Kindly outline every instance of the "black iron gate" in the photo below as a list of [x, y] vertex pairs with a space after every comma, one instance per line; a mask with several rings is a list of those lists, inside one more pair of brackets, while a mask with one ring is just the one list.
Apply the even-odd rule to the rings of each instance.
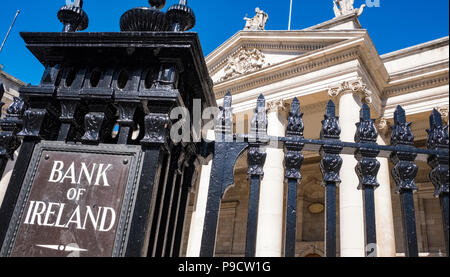
[[[0, 120], [0, 177], [13, 153], [21, 146], [6, 194], [0, 210], [0, 243], [2, 256], [60, 256], [73, 249], [79, 255], [99, 247], [99, 241], [91, 242], [100, 233], [76, 233], [76, 228], [70, 227], [78, 243], [83, 240], [87, 245], [67, 245], [56, 228], [45, 229], [33, 237], [36, 227], [25, 226], [29, 218], [24, 218], [24, 208], [31, 212], [34, 204], [34, 215], [41, 221], [38, 205], [29, 199], [30, 193], [46, 199], [52, 195], [64, 198], [61, 187], [48, 192], [37, 189], [48, 185], [36, 179], [41, 171], [35, 169], [47, 161], [55, 162], [53, 157], [62, 153], [69, 164], [73, 160], [101, 162], [108, 157], [112, 164], [118, 161], [129, 170], [127, 182], [117, 184], [123, 195], [102, 194], [105, 190], [91, 198], [91, 220], [97, 229], [97, 223], [92, 218], [100, 200], [107, 202], [116, 196], [121, 205], [117, 215], [118, 227], [103, 239], [108, 242], [100, 254], [107, 256], [138, 256], [179, 257], [189, 191], [196, 177], [196, 172], [202, 159], [201, 152], [202, 143], [190, 142], [175, 143], [170, 139], [171, 119], [170, 114], [173, 109], [179, 107], [192, 110], [194, 99], [199, 99], [203, 107], [216, 107], [212, 87], [197, 34], [183, 32], [195, 26], [195, 16], [185, 0], [170, 7], [166, 13], [160, 11], [167, 1], [149, 1], [151, 7], [131, 9], [122, 16], [119, 33], [75, 33], [86, 28], [89, 21], [80, 1], [64, 6], [57, 14], [64, 27], [62, 33], [20, 33], [29, 49], [46, 68], [38, 86], [30, 85], [20, 88], [20, 95], [8, 109], [5, 117]], [[53, 245], [43, 243], [46, 231], [55, 232]], [[55, 214], [55, 207], [68, 207], [74, 203], [52, 204], [47, 215]], [[19, 245], [21, 233], [24, 241], [37, 240], [29, 248]], [[66, 225], [52, 224], [61, 228], [68, 228], [70, 222]], [[43, 224], [51, 225], [47, 216]], [[104, 170], [98, 180], [107, 175]], [[124, 177], [114, 170], [114, 176]], [[41, 208], [48, 203], [40, 202]]]
[[247, 135], [233, 134], [233, 116], [231, 107], [232, 97], [229, 92], [224, 99], [224, 105], [217, 120], [215, 131], [216, 137], [213, 160], [200, 255], [206, 257], [214, 255], [220, 203], [227, 188], [234, 183], [234, 167], [237, 159], [248, 149], [248, 175], [250, 179], [250, 188], [246, 244], [246, 256], [251, 257], [255, 256], [259, 198], [259, 185], [264, 174], [263, 169], [266, 157], [264, 148], [269, 146], [269, 142], [274, 142], [285, 149], [285, 176], [287, 180], [287, 198], [285, 236], [285, 257], [295, 257], [296, 225], [297, 187], [302, 178], [301, 167], [304, 159], [302, 150], [318, 152], [322, 158], [320, 166], [323, 177], [322, 184], [325, 188], [325, 223], [325, 250], [327, 258], [336, 256], [336, 188], [341, 182], [339, 174], [343, 161], [340, 154], [354, 155], [358, 162], [355, 171], [360, 181], [358, 189], [363, 191], [366, 245], [376, 244], [376, 237], [374, 191], [378, 187], [377, 176], [380, 166], [377, 157], [389, 158], [394, 165], [392, 175], [397, 185], [396, 192], [400, 194], [406, 256], [417, 257], [418, 253], [413, 193], [418, 189], [415, 183], [418, 168], [414, 161], [418, 159], [428, 162], [431, 168], [430, 178], [436, 189], [435, 196], [440, 198], [446, 249], [448, 254], [449, 208], [449, 154], [448, 149], [449, 143], [448, 126], [443, 125], [441, 114], [435, 110], [431, 113], [427, 149], [414, 148], [414, 136], [411, 130], [411, 124], [407, 122], [405, 112], [400, 105], [396, 109], [390, 147], [376, 144], [378, 134], [375, 124], [375, 120], [371, 119], [369, 106], [363, 103], [354, 143], [340, 141], [341, 130], [336, 115], [334, 103], [330, 100], [326, 109], [319, 140], [306, 139], [303, 135], [304, 125], [298, 99], [293, 100], [287, 123], [286, 137], [272, 137], [267, 135], [267, 120], [264, 97], [260, 95], [251, 124], [251, 132]]

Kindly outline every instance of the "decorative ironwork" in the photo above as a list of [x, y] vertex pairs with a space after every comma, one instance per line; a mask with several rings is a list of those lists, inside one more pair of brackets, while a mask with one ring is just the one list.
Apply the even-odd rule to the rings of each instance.
[[[343, 160], [339, 154], [340, 154], [343, 148], [339, 143], [341, 131], [339, 124], [339, 119], [336, 115], [335, 106], [331, 99], [327, 105], [325, 116], [322, 124], [322, 128], [320, 136], [320, 140], [326, 140], [325, 144], [321, 146], [320, 153], [322, 159], [320, 167], [323, 177], [322, 184], [325, 188], [325, 201], [326, 205], [325, 216], [325, 252], [327, 257], [336, 257], [336, 188], [342, 182], [339, 175], [343, 162]], [[334, 143], [327, 143], [326, 141], [332, 142]], [[334, 144], [335, 141], [338, 144]]]
[[60, 22], [64, 24], [63, 32], [72, 32], [85, 30], [88, 26], [89, 20], [87, 15], [82, 8], [83, 6], [83, 0], [75, 0], [72, 4], [66, 5], [61, 8], [58, 13], [58, 18]]
[[168, 18], [164, 12], [160, 11], [166, 5], [166, 0], [149, 0], [150, 7], [142, 7], [134, 8], [128, 11], [123, 14], [120, 20], [120, 28], [122, 32], [129, 31], [169, 31], [170, 27], [169, 23]]
[[[360, 181], [358, 189], [363, 190], [363, 195], [365, 216], [364, 219], [366, 229], [365, 234], [366, 245], [376, 245], [376, 233], [375, 210], [374, 190], [379, 186], [377, 179], [378, 172], [380, 168], [380, 163], [376, 158], [380, 152], [378, 149], [369, 149], [362, 147], [356, 150], [355, 157], [358, 163], [355, 169], [357, 175]], [[376, 145], [378, 134], [375, 124], [375, 120], [370, 118], [370, 107], [365, 103], [363, 103], [360, 115], [360, 122], [356, 124], [357, 128], [357, 131], [355, 135], [355, 142], [359, 143]], [[375, 254], [371, 248], [367, 254], [372, 256], [372, 257], [377, 255], [375, 250]]]
[[[418, 172], [418, 168], [414, 162], [417, 156], [417, 154], [409, 152], [402, 151], [394, 151], [391, 155], [391, 160], [394, 165], [392, 171], [392, 175], [397, 185], [396, 192], [400, 194], [400, 199], [402, 210], [402, 219], [404, 234], [404, 240], [406, 256], [411, 257], [418, 257], [418, 250], [416, 228], [415, 214], [413, 192], [418, 189], [415, 183], [415, 178]], [[413, 147], [414, 140], [414, 136], [411, 130], [411, 123], [406, 122], [406, 114], [404, 109], [400, 106], [398, 106], [394, 114], [394, 125], [391, 138], [391, 145], [407, 148]]]
[[[435, 196], [440, 199], [442, 218], [444, 238], [447, 256], [449, 252], [449, 158], [441, 155], [431, 155], [428, 159], [428, 163], [432, 170], [429, 175], [430, 179], [435, 187]], [[427, 148], [433, 150], [449, 150], [449, 132], [448, 125], [444, 126], [441, 114], [435, 109], [434, 109], [430, 117], [430, 129], [427, 130], [428, 133]]]
[[[286, 217], [285, 240], [285, 257], [295, 257], [296, 234], [297, 216], [296, 209], [297, 211], [297, 195], [298, 183], [301, 181], [302, 177], [300, 169], [303, 163], [304, 159], [302, 152], [305, 145], [304, 143], [286, 142], [285, 145], [285, 177], [288, 181], [287, 202]], [[300, 101], [296, 98], [292, 101], [291, 108], [287, 121], [286, 138], [304, 138], [303, 134], [304, 130], [303, 114], [300, 110]]]
[[186, 31], [191, 29], [195, 26], [196, 20], [193, 10], [187, 6], [187, 0], [180, 0], [179, 3], [172, 6], [168, 9], [166, 13], [170, 20], [172, 24], [172, 31], [178, 32], [182, 31]]
[[260, 140], [267, 138], [267, 132], [268, 122], [266, 108], [266, 104], [264, 96], [261, 94], [258, 99], [256, 108], [251, 122], [251, 126], [249, 148], [247, 155], [248, 171], [247, 173], [250, 179], [250, 183], [249, 204], [247, 221], [246, 244], [246, 257], [254, 257], [256, 253], [256, 241], [258, 217], [260, 188], [261, 180], [264, 176], [264, 172], [263, 168], [266, 161], [267, 153], [263, 147], [264, 143]]
[[224, 106], [220, 108], [220, 112], [216, 121], [215, 131], [214, 156], [211, 171], [211, 179], [209, 187], [206, 211], [203, 229], [202, 242], [200, 252], [200, 257], [213, 257], [215, 252], [216, 234], [221, 200], [227, 188], [234, 183], [234, 170], [235, 164], [240, 156], [249, 145], [245, 142], [234, 142], [233, 137], [233, 127], [232, 99], [231, 94], [227, 93], [224, 102]]

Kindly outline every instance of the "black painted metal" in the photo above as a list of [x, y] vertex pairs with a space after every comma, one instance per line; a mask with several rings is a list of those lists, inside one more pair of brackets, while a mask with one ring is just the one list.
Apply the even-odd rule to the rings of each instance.
[[233, 115], [231, 109], [231, 94], [228, 92], [224, 99], [224, 104], [217, 118], [216, 125], [216, 141], [214, 145], [214, 156], [212, 164], [211, 173], [210, 185], [209, 185], [206, 211], [204, 223], [200, 255], [202, 257], [213, 257], [215, 252], [216, 234], [221, 200], [227, 188], [234, 183], [234, 167], [237, 160], [244, 151], [248, 147], [248, 143], [244, 142], [233, 142]]
[[259, 205], [259, 199], [261, 180], [263, 178], [264, 174], [263, 168], [266, 160], [267, 154], [263, 148], [267, 135], [267, 131], [268, 121], [266, 111], [264, 95], [260, 95], [251, 123], [251, 128], [248, 155], [247, 154], [248, 169], [247, 173], [250, 179], [248, 216], [247, 219], [246, 246], [245, 253], [245, 257], [255, 257], [256, 251], [257, 230]]
[[[430, 173], [430, 179], [435, 187], [435, 197], [439, 197], [442, 215], [443, 231], [447, 257], [449, 254], [449, 161], [448, 157], [437, 155], [431, 155], [428, 160], [428, 163], [432, 169]], [[427, 130], [428, 133], [427, 148], [435, 150], [448, 150], [449, 146], [449, 140], [448, 125], [443, 125], [441, 114], [436, 110], [433, 111], [430, 117], [430, 129]]]
[[337, 231], [337, 222], [336, 213], [337, 209], [336, 196], [337, 186], [336, 182], [327, 182], [325, 185], [325, 253], [326, 257], [336, 257], [337, 249], [336, 241]]
[[172, 257], [172, 246], [174, 238], [176, 232], [176, 228], [177, 218], [180, 207], [181, 196], [182, 190], [182, 185], [184, 174], [184, 167], [181, 171], [177, 172], [176, 177], [174, 189], [172, 197], [173, 204], [172, 205], [166, 227], [164, 241], [164, 246], [162, 254], [163, 257]]
[[[133, 195], [135, 204], [129, 212], [131, 217], [126, 238], [126, 256], [142, 256], [149, 255], [160, 256], [179, 255], [190, 182], [186, 178], [192, 179], [197, 169], [185, 168], [186, 158], [191, 166], [199, 154], [194, 143], [185, 142], [182, 147], [191, 149], [190, 157], [173, 157], [173, 161], [180, 166], [178, 174], [169, 175], [170, 152], [173, 148], [169, 139], [171, 124], [168, 116], [174, 107], [184, 106], [192, 111], [193, 99], [201, 99], [202, 107], [216, 107], [214, 95], [197, 34], [181, 32], [193, 27], [195, 23], [194, 14], [185, 1], [170, 8], [164, 21], [156, 10], [164, 7], [164, 0], [148, 1], [152, 7], [146, 15], [140, 15], [138, 9], [128, 14], [123, 23], [129, 25], [144, 18], [153, 19], [145, 23], [156, 24], [150, 32], [143, 33], [131, 29], [121, 33], [75, 33], [88, 27], [88, 18], [82, 7], [82, 1], [76, 1], [74, 5], [65, 5], [58, 13], [58, 18], [64, 25], [63, 33], [20, 33], [29, 49], [45, 67], [41, 83], [37, 86], [30, 85], [20, 88], [20, 96], [8, 110], [6, 118], [0, 120], [2, 131], [0, 138], [0, 174], [6, 161], [19, 146], [18, 137], [25, 137], [0, 214], [0, 237], [2, 241], [17, 199], [35, 144], [41, 140], [98, 145], [103, 144], [140, 145], [144, 155], [138, 172], [131, 172], [138, 181], [137, 192]], [[119, 131], [115, 137], [112, 131], [118, 127]], [[170, 31], [170, 26], [176, 26], [176, 32]]]
[[[322, 186], [324, 186], [326, 191], [325, 231], [325, 253], [327, 257], [336, 257], [336, 188], [341, 182], [339, 175], [343, 161], [339, 154], [341, 153], [342, 147], [339, 142], [341, 131], [338, 121], [339, 119], [336, 115], [334, 103], [330, 100], [328, 104], [324, 120], [322, 122], [322, 129], [320, 137], [326, 143], [321, 147], [320, 152], [322, 159], [320, 166], [323, 177]], [[337, 144], [332, 144], [333, 141]]]
[[[301, 181], [302, 177], [300, 169], [305, 158], [301, 152], [305, 145], [301, 143], [288, 143], [285, 144], [285, 176], [288, 180], [287, 195], [286, 220], [285, 233], [285, 246], [284, 251], [286, 257], [295, 257], [296, 236], [297, 224], [297, 195], [298, 183]], [[303, 118], [303, 113], [300, 112], [300, 104], [297, 98], [294, 98], [287, 122], [287, 126], [286, 137], [294, 137], [303, 138], [304, 127]]]
[[181, 251], [181, 247], [183, 243], [183, 235], [185, 224], [189, 195], [189, 190], [192, 189], [192, 185], [196, 180], [195, 176], [198, 168], [194, 164], [193, 158], [191, 156], [191, 160], [186, 161], [181, 188], [181, 193], [179, 203], [179, 209], [177, 209], [177, 213], [176, 222], [174, 229], [173, 237], [170, 249], [170, 257], [179, 257], [182, 255]]
[[[400, 198], [402, 214], [402, 219], [404, 239], [404, 246], [407, 257], [418, 257], [418, 251], [416, 225], [414, 203], [414, 192], [418, 189], [415, 183], [415, 178], [418, 172], [418, 167], [413, 163], [417, 155], [413, 153], [407, 153], [403, 151], [398, 151], [391, 153], [391, 160], [394, 165], [392, 172], [393, 177], [397, 185], [396, 192], [400, 194]], [[391, 138], [391, 144], [396, 146], [400, 145], [413, 150], [414, 136], [411, 130], [411, 123], [407, 123], [405, 112], [402, 107], [398, 106], [394, 115], [394, 125]]]
[[[158, 220], [156, 224], [157, 227], [155, 235], [156, 240], [153, 250], [152, 256], [159, 257], [163, 256], [165, 241], [164, 241], [168, 231], [167, 226], [171, 211], [173, 203], [172, 201], [174, 192], [176, 179], [180, 166], [180, 157], [182, 162], [184, 158], [184, 154], [182, 153], [182, 149], [181, 145], [174, 147], [171, 152], [171, 160], [166, 181], [162, 189], [162, 193], [161, 200], [158, 217]], [[182, 157], [179, 156], [183, 155]]]
[[[357, 175], [360, 181], [358, 189], [363, 191], [364, 214], [365, 230], [366, 256], [377, 257], [375, 213], [375, 208], [374, 191], [379, 185], [377, 181], [377, 175], [380, 168], [380, 162], [376, 159], [380, 151], [376, 150], [368, 150], [364, 148], [358, 148], [355, 153], [355, 157], [358, 163], [355, 169]], [[375, 124], [375, 120], [371, 119], [370, 114], [370, 109], [368, 105], [364, 103], [361, 110], [360, 117], [360, 122], [356, 124], [357, 126], [357, 131], [355, 135], [355, 142], [361, 142], [367, 144], [376, 144], [378, 133]]]
[[[25, 109], [25, 105], [22, 99], [18, 97], [15, 97], [13, 103], [8, 107], [7, 112], [5, 118], [0, 119], [0, 126], [1, 130], [0, 135], [0, 176], [3, 176], [4, 171], [8, 161], [14, 159], [14, 152], [18, 149], [21, 144], [21, 140], [17, 137], [17, 133], [21, 130], [23, 123], [22, 119]], [[3, 102], [0, 102], [0, 110], [4, 104]], [[4, 87], [2, 83], [0, 88]], [[1, 97], [4, 93], [0, 93]]]
[[8, 228], [21, 188], [24, 179], [28, 168], [28, 163], [31, 159], [34, 149], [36, 142], [32, 139], [26, 137], [23, 141], [16, 163], [11, 176], [11, 180], [7, 188], [0, 210], [0, 243], [3, 244]]
[[162, 164], [163, 167], [159, 174], [159, 182], [158, 182], [154, 192], [154, 199], [152, 199], [152, 207], [150, 215], [150, 229], [148, 245], [148, 256], [155, 257], [156, 246], [157, 238], [157, 233], [159, 229], [158, 223], [161, 211], [160, 211], [163, 199], [164, 191], [167, 181], [170, 167], [171, 157], [170, 153], [167, 153]]

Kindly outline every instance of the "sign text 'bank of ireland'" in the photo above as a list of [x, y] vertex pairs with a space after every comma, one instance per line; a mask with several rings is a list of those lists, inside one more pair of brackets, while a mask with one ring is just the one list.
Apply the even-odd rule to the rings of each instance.
[[11, 256], [111, 256], [129, 171], [129, 160], [133, 157], [99, 154], [43, 151], [21, 218], [17, 234]]

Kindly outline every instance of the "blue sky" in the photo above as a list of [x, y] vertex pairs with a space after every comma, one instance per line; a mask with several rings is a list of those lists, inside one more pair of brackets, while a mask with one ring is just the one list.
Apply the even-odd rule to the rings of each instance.
[[[379, 53], [382, 54], [446, 36], [449, 34], [449, 0], [380, 0], [380, 7], [366, 8], [360, 19], [363, 28], [367, 29]], [[17, 9], [21, 9], [21, 13], [3, 50], [0, 54], [0, 63], [5, 66], [4, 70], [25, 82], [35, 84], [39, 83], [43, 70], [42, 65], [30, 54], [20, 36], [18, 32], [25, 31], [39, 32], [45, 31], [56, 32], [61, 31], [62, 25], [58, 20], [56, 14], [60, 7], [64, 5], [65, 0], [47, 0], [43, 1], [29, 0], [18, 0], [14, 1], [2, 0], [0, 4], [0, 39], [3, 40]], [[247, 14], [252, 17], [257, 6], [267, 12], [270, 16], [266, 30], [288, 30], [289, 0], [189, 0], [189, 4], [194, 10], [197, 20], [197, 25], [192, 31], [198, 32], [205, 56], [244, 27], [243, 17]], [[119, 24], [120, 16], [130, 8], [149, 5], [146, 0], [85, 0], [84, 9], [88, 14], [90, 21], [89, 28], [85, 31], [96, 32], [112, 32], [119, 31]], [[291, 29], [302, 29], [334, 18], [332, 0], [294, 0]], [[355, 0], [355, 7], [359, 7], [366, 0]], [[165, 9], [179, 0], [168, 0]]]

